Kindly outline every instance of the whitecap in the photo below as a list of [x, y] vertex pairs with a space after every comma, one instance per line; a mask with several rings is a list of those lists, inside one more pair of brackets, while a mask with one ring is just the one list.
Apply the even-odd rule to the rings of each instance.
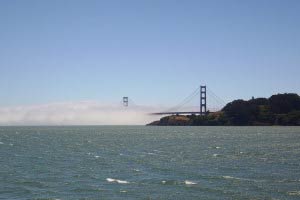
[[183, 182], [187, 185], [196, 185], [198, 183], [190, 181], [188, 180], [186, 180]]
[[98, 158], [101, 157], [97, 155], [93, 157]]
[[166, 184], [166, 181], [164, 180], [163, 179], [162, 184]]
[[221, 176], [225, 179], [238, 179], [240, 178], [236, 178], [231, 176]]
[[218, 157], [220, 155], [218, 154], [213, 154], [214, 157]]
[[5, 144], [2, 142], [0, 142], [0, 144]]
[[257, 180], [253, 179], [241, 178], [229, 176], [222, 176], [222, 178], [227, 179], [241, 180], [248, 181], [258, 182], [262, 182], [264, 180]]
[[120, 190], [121, 193], [127, 193], [127, 191], [125, 190]]
[[287, 194], [291, 196], [300, 196], [300, 191], [288, 191]]
[[116, 182], [120, 184], [128, 184], [130, 182], [123, 180], [117, 180]]
[[123, 180], [109, 178], [105, 179], [109, 182], [112, 182], [122, 184], [127, 184], [130, 182]]
[[222, 147], [217, 146], [214, 148], [219, 149]]
[[115, 179], [109, 178], [105, 179], [109, 182], [115, 182], [117, 180]]

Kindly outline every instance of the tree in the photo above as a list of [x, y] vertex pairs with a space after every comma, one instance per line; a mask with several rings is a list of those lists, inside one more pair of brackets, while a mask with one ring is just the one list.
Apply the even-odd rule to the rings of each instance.
[[256, 118], [259, 112], [258, 106], [254, 104], [249, 103], [248, 101], [240, 100], [236, 100], [232, 102], [227, 104], [222, 110], [224, 111], [225, 115], [230, 121], [231, 124], [234, 125], [251, 125], [253, 121], [255, 121]]
[[286, 94], [281, 94], [273, 95], [269, 98], [270, 106], [270, 108], [273, 113], [280, 114], [285, 114], [295, 110], [300, 110], [300, 98], [297, 94], [289, 93], [284, 93]]

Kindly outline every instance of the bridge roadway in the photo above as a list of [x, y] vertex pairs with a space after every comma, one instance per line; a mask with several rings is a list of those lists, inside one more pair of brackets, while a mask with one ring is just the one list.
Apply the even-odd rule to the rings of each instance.
[[[184, 114], [182, 115], [187, 114], [196, 114], [194, 115], [198, 114], [201, 115], [199, 114], [203, 114], [201, 112], [197, 112], [191, 111], [192, 112], [186, 111], [182, 111], [184, 112], [163, 112], [151, 113], [151, 115], [177, 115]], [[212, 113], [214, 112], [210, 112], [208, 113]]]

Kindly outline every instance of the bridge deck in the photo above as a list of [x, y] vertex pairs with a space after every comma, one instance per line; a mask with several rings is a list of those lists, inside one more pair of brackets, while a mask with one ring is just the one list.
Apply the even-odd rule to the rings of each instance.
[[186, 111], [185, 111], [181, 112], [164, 112], [150, 113], [153, 115], [173, 115], [188, 114], [196, 114], [194, 115], [199, 114], [200, 116], [201, 112]]

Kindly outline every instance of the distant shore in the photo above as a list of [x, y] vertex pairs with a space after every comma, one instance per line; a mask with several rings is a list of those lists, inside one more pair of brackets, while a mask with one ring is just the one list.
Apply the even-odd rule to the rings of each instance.
[[247, 101], [243, 100], [235, 100], [229, 103], [221, 110], [217, 112], [211, 113], [207, 112], [207, 114], [202, 116], [196, 115], [175, 115], [163, 117], [160, 120], [152, 122], [146, 125], [153, 126], [271, 126], [275, 125], [284, 126], [300, 126], [300, 98], [298, 94], [290, 93], [286, 93], [284, 94], [279, 94], [273, 95], [269, 98], [253, 98]]

